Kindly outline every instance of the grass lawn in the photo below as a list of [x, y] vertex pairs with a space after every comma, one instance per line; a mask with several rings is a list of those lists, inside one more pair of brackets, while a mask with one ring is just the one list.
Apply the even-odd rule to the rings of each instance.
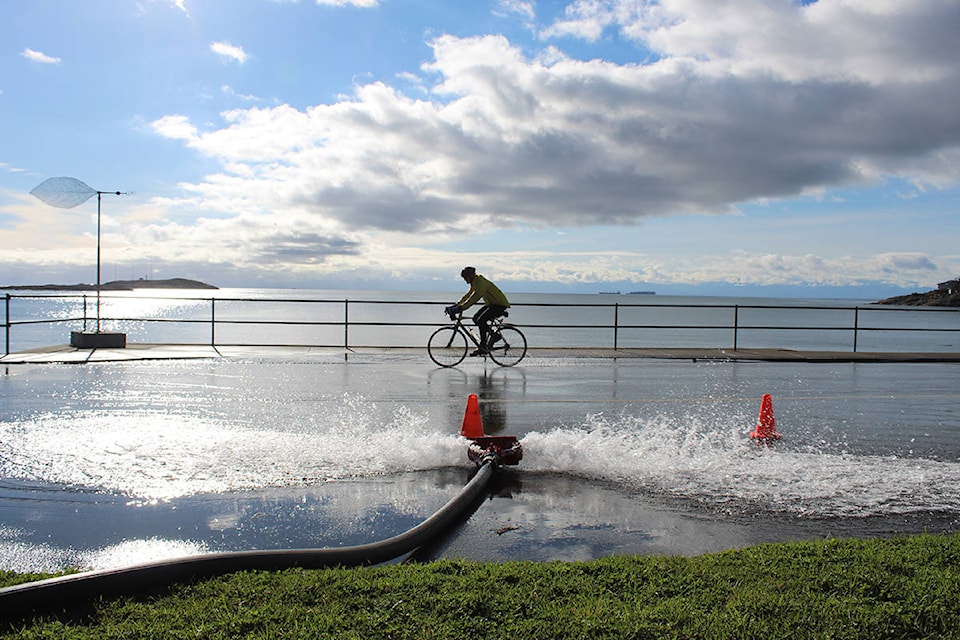
[[[392, 565], [366, 568], [237, 573], [192, 584], [174, 586], [156, 594], [94, 602], [87, 609], [17, 621], [0, 627], [2, 638], [489, 638], [517, 640], [527, 638], [753, 638], [767, 640], [778, 638], [960, 638], [960, 533], [863, 540], [829, 540], [764, 545], [696, 557], [612, 557], [586, 562], [520, 562], [488, 563], [457, 561]], [[39, 577], [0, 572], [1, 586]]]

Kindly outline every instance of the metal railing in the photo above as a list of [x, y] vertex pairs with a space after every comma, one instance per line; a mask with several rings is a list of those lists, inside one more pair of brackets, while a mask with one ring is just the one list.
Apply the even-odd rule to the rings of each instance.
[[[522, 302], [512, 305], [517, 310], [534, 310], [516, 323], [529, 333], [540, 333], [567, 346], [622, 349], [625, 337], [643, 332], [674, 333], [693, 332], [700, 335], [719, 332], [726, 336], [714, 347], [739, 349], [744, 335], [773, 334], [779, 332], [832, 332], [847, 335], [847, 349], [857, 353], [863, 335], [875, 332], [951, 335], [960, 332], [960, 308], [907, 308], [875, 305], [865, 306], [798, 306], [763, 304], [704, 304], [650, 303], [632, 304], [617, 302], [575, 303]], [[353, 340], [353, 331], [363, 328], [392, 328], [437, 327], [441, 321], [355, 319], [350, 313], [373, 307], [414, 308], [424, 306], [439, 307], [450, 303], [444, 301], [257, 298], [140, 296], [114, 298], [129, 301], [155, 301], [188, 303], [194, 307], [192, 317], [104, 316], [100, 321], [105, 325], [199, 325], [208, 327], [209, 341], [163, 340], [167, 344], [208, 344], [212, 346], [304, 346], [349, 348], [391, 346], [422, 346], [425, 342], [421, 334], [408, 345], [386, 345]], [[87, 295], [24, 295], [7, 293], [5, 297], [5, 355], [10, 353], [11, 333], [16, 327], [46, 325], [73, 325], [86, 332], [89, 320]], [[218, 332], [230, 327], [255, 327], [280, 328], [333, 328], [342, 333], [342, 340], [277, 342], [235, 341], [221, 339]], [[63, 301], [82, 298], [82, 314], [14, 320], [11, 316], [11, 301]], [[932, 313], [949, 314], [946, 326], [891, 325], [865, 322], [864, 318], [885, 314], [907, 318], [909, 313]], [[265, 317], [255, 309], [265, 305], [324, 307], [326, 319], [289, 319]], [[682, 317], [697, 320], [685, 322], [638, 322], [629, 318], [641, 312], [650, 315], [665, 310], [681, 313]], [[821, 312], [818, 323], [806, 324], [793, 322], [792, 316]], [[608, 337], [582, 344], [576, 341], [588, 330]], [[592, 320], [580, 323], [570, 317], [586, 310], [593, 312]], [[555, 347], [561, 344], [544, 344], [535, 338], [530, 342], [539, 347]], [[845, 315], [844, 322], [822, 320]], [[207, 312], [197, 315], [200, 306], [209, 308]], [[543, 322], [544, 318], [557, 318], [556, 322]], [[750, 321], [750, 314], [761, 319]]]

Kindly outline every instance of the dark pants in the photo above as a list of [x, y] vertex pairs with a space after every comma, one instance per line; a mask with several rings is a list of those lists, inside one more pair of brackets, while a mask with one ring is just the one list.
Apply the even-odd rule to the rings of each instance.
[[481, 347], [488, 348], [492, 345], [488, 343], [490, 330], [489, 325], [491, 321], [505, 314], [507, 307], [500, 305], [484, 305], [473, 317], [474, 322], [479, 327]]

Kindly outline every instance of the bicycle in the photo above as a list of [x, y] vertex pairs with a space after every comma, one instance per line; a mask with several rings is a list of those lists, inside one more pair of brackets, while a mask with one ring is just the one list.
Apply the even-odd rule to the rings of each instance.
[[[429, 338], [427, 347], [430, 358], [440, 367], [454, 367], [465, 359], [471, 341], [479, 351], [481, 347], [479, 340], [471, 329], [463, 323], [462, 314], [448, 314], [454, 324], [438, 328]], [[516, 366], [524, 357], [527, 350], [527, 341], [522, 332], [514, 325], [504, 323], [508, 313], [505, 312], [503, 316], [497, 318], [490, 323], [491, 334], [494, 338], [494, 343], [484, 357], [489, 356], [496, 364], [506, 367]]]

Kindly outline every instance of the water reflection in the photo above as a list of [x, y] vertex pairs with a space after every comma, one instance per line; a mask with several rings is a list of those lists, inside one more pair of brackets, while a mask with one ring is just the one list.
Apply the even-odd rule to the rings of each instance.
[[505, 402], [506, 391], [505, 387], [507, 383], [505, 376], [499, 375], [486, 369], [478, 377], [478, 397], [480, 401], [480, 412], [485, 434], [490, 435], [498, 435], [504, 432], [508, 423], [507, 406]]
[[71, 566], [99, 569], [211, 551], [334, 547], [368, 543], [394, 536], [420, 523], [457, 493], [469, 477], [472, 469], [462, 468], [354, 481], [325, 482], [317, 485], [244, 492], [202, 494], [147, 504], [132, 502], [121, 497], [63, 488], [59, 490], [8, 483], [3, 492], [4, 518], [11, 521], [42, 523], [42, 526], [0, 527], [0, 569], [23, 571], [55, 571]]

